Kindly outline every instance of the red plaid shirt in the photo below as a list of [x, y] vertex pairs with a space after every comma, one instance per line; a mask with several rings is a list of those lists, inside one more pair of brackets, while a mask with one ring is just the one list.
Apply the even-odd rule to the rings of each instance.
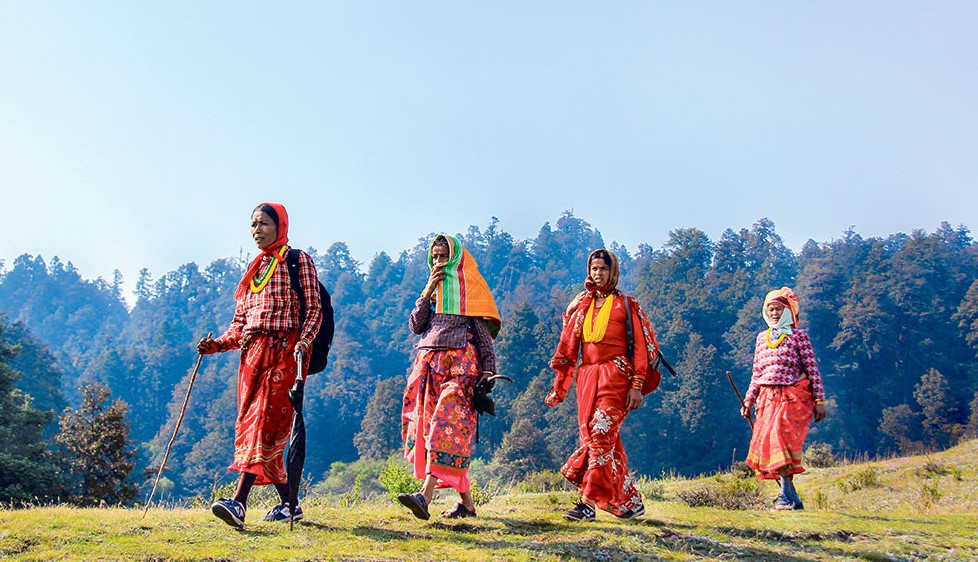
[[[229, 349], [240, 348], [242, 338], [256, 332], [286, 331], [300, 328], [299, 323], [299, 306], [298, 295], [292, 290], [287, 265], [282, 261], [275, 269], [270, 280], [263, 290], [257, 293], [249, 291], [236, 304], [235, 314], [227, 331], [215, 341]], [[301, 329], [300, 338], [311, 342], [317, 333], [321, 322], [322, 313], [319, 295], [317, 274], [312, 258], [304, 252], [299, 253], [299, 280], [305, 299], [306, 317]], [[259, 271], [264, 271], [271, 257], [264, 257]]]
[[752, 378], [744, 399], [746, 403], [753, 404], [757, 397], [760, 385], [769, 385], [782, 386], [798, 384], [806, 375], [811, 383], [813, 396], [817, 400], [824, 400], [825, 396], [823, 381], [817, 366], [813, 349], [809, 336], [803, 329], [796, 328], [775, 348], [770, 348], [766, 340], [767, 330], [758, 334], [755, 344]]

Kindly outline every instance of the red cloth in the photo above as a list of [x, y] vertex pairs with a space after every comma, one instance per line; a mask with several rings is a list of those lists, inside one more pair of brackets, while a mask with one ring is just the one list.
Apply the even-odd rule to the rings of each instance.
[[287, 483], [287, 478], [284, 463], [284, 452], [290, 436], [293, 408], [287, 394], [298, 374], [293, 352], [299, 334], [295, 329], [287, 332], [257, 333], [250, 338], [242, 354], [238, 378], [238, 414], [235, 425], [235, 447], [234, 460], [227, 470], [257, 474], [255, 485]]
[[278, 222], [276, 229], [277, 238], [273, 243], [263, 250], [253, 259], [238, 285], [234, 295], [235, 300], [240, 300], [250, 289], [251, 280], [261, 271], [262, 258], [272, 257], [279, 260], [279, 267], [284, 265], [284, 256], [279, 256], [275, 253], [284, 245], [288, 243], [288, 237], [289, 221], [287, 211], [281, 203], [263, 202], [258, 207], [267, 205], [273, 208], [277, 214]]
[[[658, 345], [653, 331], [645, 315], [635, 300], [616, 292], [608, 327], [604, 339], [600, 342], [585, 345], [585, 353], [593, 354], [592, 358], [585, 358], [585, 362], [593, 362], [607, 361], [619, 356], [623, 363], [627, 364], [623, 298], [628, 298], [634, 333], [633, 361], [627, 366], [629, 377], [637, 378], [644, 383], [643, 394], [648, 394], [657, 386], [661, 377], [658, 371], [649, 367], [649, 360], [658, 354]], [[573, 382], [574, 372], [583, 343], [582, 326], [593, 295], [586, 292], [581, 294], [577, 305], [565, 315], [563, 328], [556, 352], [550, 363], [556, 374], [554, 390], [562, 401]]]
[[805, 379], [796, 384], [783, 386], [765, 385], [759, 386], [758, 398], [755, 403], [756, 411], [756, 419], [746, 463], [755, 470], [759, 479], [777, 479], [779, 471], [782, 467], [786, 467], [790, 475], [805, 472], [802, 462], [803, 445], [813, 415], [814, 403], [809, 380]]
[[479, 360], [475, 346], [469, 341], [463, 348], [439, 350], [419, 350], [404, 393], [402, 413], [402, 438], [405, 442], [405, 459], [413, 465], [415, 478], [424, 479], [428, 473], [438, 477], [438, 487], [452, 487], [462, 494], [470, 490], [468, 471], [476, 432], [477, 416], [473, 403], [475, 386], [479, 376]]
[[[620, 438], [620, 427], [627, 414], [627, 396], [632, 384], [630, 379], [632, 368], [624, 357], [626, 345], [624, 325], [624, 307], [619, 297], [613, 305], [607, 330], [602, 341], [594, 343], [582, 343], [573, 330], [565, 328], [553, 364], [556, 374], [555, 389], [563, 398], [572, 383], [578, 347], [581, 351], [582, 362], [577, 371], [578, 420], [580, 445], [560, 470], [579, 489], [584, 497], [594, 501], [598, 507], [615, 515], [621, 515], [642, 505], [642, 497], [628, 471], [627, 457]], [[635, 372], [647, 369], [647, 353], [640, 352], [635, 354]], [[640, 332], [636, 329], [636, 339], [641, 342]], [[636, 314], [637, 306], [632, 308], [632, 315]]]

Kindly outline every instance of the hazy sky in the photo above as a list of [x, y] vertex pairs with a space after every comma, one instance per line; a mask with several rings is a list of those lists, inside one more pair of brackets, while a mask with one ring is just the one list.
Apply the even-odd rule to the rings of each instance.
[[143, 266], [157, 277], [191, 260], [200, 264], [253, 249], [248, 232], [250, 212], [260, 200], [281, 200], [290, 211], [293, 244], [322, 250], [341, 240], [365, 263], [381, 250], [397, 254], [431, 231], [457, 232], [495, 217], [516, 238], [532, 238], [543, 224], [570, 210], [633, 251], [641, 241], [660, 248], [673, 228], [696, 226], [715, 239], [727, 228], [741, 229], [769, 216], [789, 246], [798, 250], [806, 240], [830, 241], [852, 226], [865, 238], [950, 224], [978, 227], [978, 32], [978, 3], [974, 2], [305, 2], [72, 2], [0, 0], [0, 186], [5, 204], [0, 257], [7, 265], [23, 252], [72, 262], [86, 278], [107, 277], [118, 267], [130, 286]]

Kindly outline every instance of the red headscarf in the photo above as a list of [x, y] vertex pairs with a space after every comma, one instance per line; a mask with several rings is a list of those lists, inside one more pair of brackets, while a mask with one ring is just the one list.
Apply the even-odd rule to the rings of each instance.
[[279, 261], [280, 263], [285, 261], [284, 256], [280, 256], [276, 253], [282, 246], [288, 243], [288, 231], [289, 221], [287, 211], [282, 203], [264, 202], [258, 205], [255, 210], [259, 210], [263, 206], [268, 206], [274, 209], [278, 219], [277, 226], [277, 237], [275, 241], [263, 250], [252, 260], [237, 287], [234, 296], [236, 300], [242, 298], [250, 288], [251, 280], [258, 274], [261, 263], [264, 256], [270, 256]]

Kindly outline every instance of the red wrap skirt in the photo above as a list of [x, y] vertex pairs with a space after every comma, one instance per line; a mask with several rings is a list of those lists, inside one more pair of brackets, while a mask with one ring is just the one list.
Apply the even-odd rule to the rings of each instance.
[[759, 479], [778, 479], [780, 469], [786, 468], [789, 475], [805, 472], [802, 462], [803, 445], [813, 415], [814, 403], [808, 379], [804, 379], [797, 384], [785, 386], [763, 385], [759, 387], [758, 397], [755, 403], [757, 417], [755, 421], [752, 437], [746, 463], [755, 470]]
[[630, 385], [628, 376], [617, 360], [609, 360], [600, 363], [580, 365], [577, 376], [578, 419], [580, 444], [561, 469], [561, 473], [580, 490], [582, 497], [595, 501], [597, 507], [618, 516], [639, 508], [643, 505], [642, 497], [635, 485], [635, 480], [628, 470], [627, 457], [620, 436], [621, 425], [628, 413], [626, 404]]
[[238, 378], [238, 413], [235, 425], [235, 445], [234, 460], [227, 470], [257, 474], [255, 485], [287, 483], [287, 478], [284, 463], [284, 452], [290, 436], [291, 426], [294, 411], [288, 393], [297, 376], [297, 368], [294, 356], [295, 345], [298, 339], [298, 331], [258, 333], [253, 335], [242, 352]]

